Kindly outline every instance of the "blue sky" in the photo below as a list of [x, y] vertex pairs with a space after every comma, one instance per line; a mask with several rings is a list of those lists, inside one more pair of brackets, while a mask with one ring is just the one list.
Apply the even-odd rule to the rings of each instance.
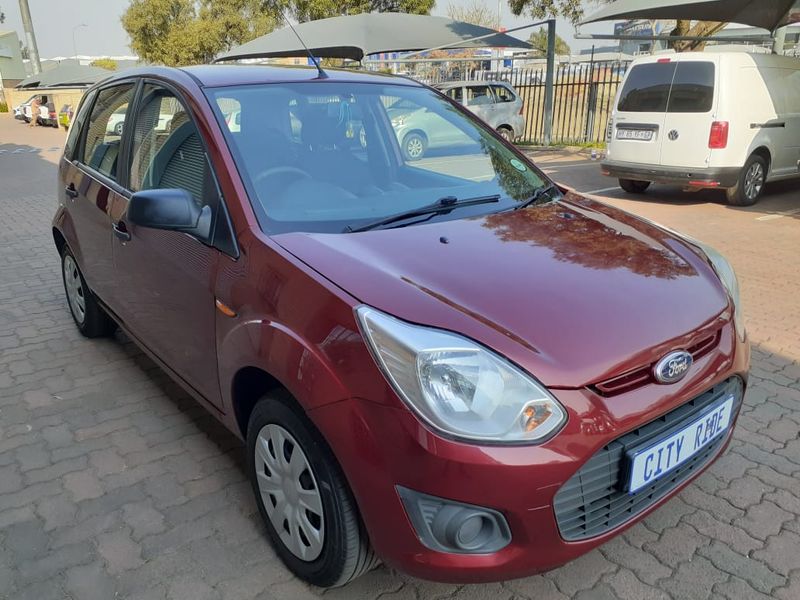
[[[69, 0], [56, 2], [52, 0], [29, 0], [39, 51], [42, 58], [73, 55], [73, 30], [75, 35], [75, 48], [78, 54], [99, 56], [131, 54], [128, 38], [120, 23], [120, 18], [130, 0]], [[6, 15], [6, 22], [0, 28], [16, 30], [21, 40], [23, 35], [18, 0], [0, 0], [0, 7]], [[575, 41], [572, 35], [574, 29], [567, 21], [559, 20], [557, 27], [558, 33], [575, 49], [591, 46], [591, 42]], [[512, 16], [507, 3], [503, 0], [501, 4], [502, 25], [509, 28], [529, 23], [531, 19]], [[470, 0], [438, 0], [432, 14], [446, 16], [448, 6], [451, 2], [455, 4], [469, 3]], [[582, 28], [585, 33], [611, 32], [613, 27], [609, 24]], [[596, 9], [591, 2], [587, 2], [587, 14]], [[527, 38], [529, 31], [520, 31], [516, 37]], [[498, 6], [496, 0], [485, 0], [494, 9]], [[84, 22], [88, 27], [73, 28]]]

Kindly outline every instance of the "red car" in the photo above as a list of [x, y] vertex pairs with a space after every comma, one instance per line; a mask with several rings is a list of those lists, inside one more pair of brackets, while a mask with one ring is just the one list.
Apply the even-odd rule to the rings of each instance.
[[[69, 308], [80, 331], [91, 338], [121, 328], [163, 368], [246, 443], [249, 472], [260, 512], [277, 553], [297, 576], [322, 587], [342, 585], [382, 561], [403, 571], [432, 580], [474, 582], [514, 578], [554, 568], [607, 541], [682, 489], [726, 449], [743, 399], [750, 358], [735, 275], [723, 256], [691, 239], [554, 185], [532, 162], [476, 118], [436, 91], [406, 79], [336, 70], [321, 78], [315, 69], [218, 65], [182, 69], [150, 68], [119, 73], [88, 90], [76, 115], [59, 168], [59, 206], [53, 224]], [[386, 111], [400, 99], [426, 115], [420, 139], [450, 139], [411, 163], [402, 152], [405, 118]], [[111, 116], [124, 110], [127, 125], [119, 136], [106, 128]]]

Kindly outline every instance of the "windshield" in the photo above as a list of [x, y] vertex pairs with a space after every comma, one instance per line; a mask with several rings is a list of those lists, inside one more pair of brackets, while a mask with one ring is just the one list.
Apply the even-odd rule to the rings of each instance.
[[[425, 221], [468, 217], [510, 209], [530, 199], [545, 182], [544, 176], [529, 167], [516, 153], [436, 93], [425, 88], [400, 85], [320, 81], [314, 82], [268, 84], [212, 89], [208, 92], [253, 201], [263, 229], [269, 233], [296, 231], [342, 233], [378, 220], [427, 206], [445, 197], [463, 200], [487, 196], [500, 196], [498, 203], [465, 203], [426, 216]], [[413, 224], [400, 221], [393, 227]]]

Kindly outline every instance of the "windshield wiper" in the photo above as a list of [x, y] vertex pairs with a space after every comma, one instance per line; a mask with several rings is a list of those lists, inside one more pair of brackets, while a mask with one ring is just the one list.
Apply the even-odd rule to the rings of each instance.
[[361, 232], [371, 230], [419, 216], [441, 214], [445, 214], [457, 208], [498, 202], [500, 199], [500, 195], [490, 195], [464, 199], [459, 199], [454, 196], [446, 196], [431, 204], [406, 211], [357, 227], [348, 225], [344, 230], [345, 233]]
[[549, 183], [537, 189], [532, 196], [514, 208], [514, 210], [519, 210], [534, 205], [545, 196], [549, 196], [553, 192], [558, 190], [557, 186], [553, 183]]

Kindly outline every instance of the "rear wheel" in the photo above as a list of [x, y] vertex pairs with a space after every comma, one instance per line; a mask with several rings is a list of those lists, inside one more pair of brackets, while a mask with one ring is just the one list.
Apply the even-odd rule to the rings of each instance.
[[640, 194], [645, 192], [650, 186], [651, 182], [647, 181], [626, 179], [619, 179], [619, 184], [621, 188], [625, 191], [629, 193], [636, 194]]
[[760, 155], [752, 155], [748, 160], [741, 172], [736, 187], [726, 190], [728, 203], [735, 206], [751, 206], [755, 204], [761, 196], [766, 183], [766, 178], [768, 170], [768, 165], [766, 160]]
[[95, 297], [87, 285], [74, 257], [69, 250], [65, 247], [62, 253], [62, 276], [68, 305], [74, 321], [80, 332], [85, 336], [90, 338], [104, 336], [114, 332], [115, 324], [100, 306]]
[[502, 126], [497, 129], [498, 134], [504, 139], [509, 142], [513, 142], [514, 138], [514, 132], [512, 128], [504, 126]]
[[413, 132], [405, 136], [403, 143], [403, 152], [407, 160], [413, 161], [421, 159], [425, 154], [427, 147], [427, 139], [419, 133]]
[[318, 431], [285, 392], [274, 392], [264, 397], [255, 407], [248, 424], [247, 437], [248, 468], [259, 511], [266, 525], [273, 547], [286, 565], [296, 576], [316, 586], [325, 587], [341, 586], [371, 569], [378, 564], [348, 485], [338, 464]]
[[123, 132], [124, 124], [123, 122], [118, 122], [114, 127], [114, 133], [119, 136], [121, 136]]

